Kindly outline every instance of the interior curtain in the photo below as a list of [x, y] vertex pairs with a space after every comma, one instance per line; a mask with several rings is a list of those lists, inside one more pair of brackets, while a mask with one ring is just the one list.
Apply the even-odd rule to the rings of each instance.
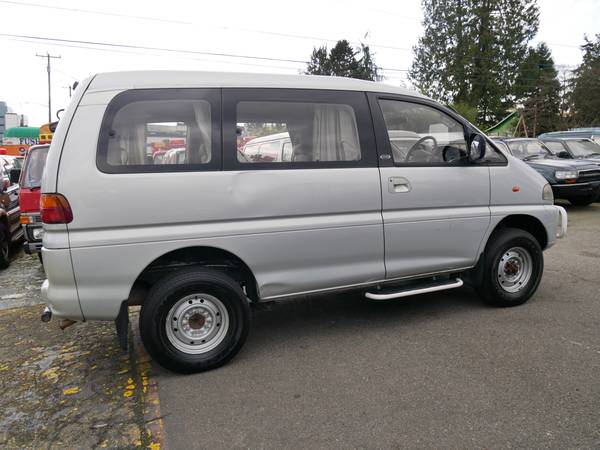
[[360, 159], [360, 149], [355, 117], [351, 109], [345, 105], [316, 105], [315, 110], [313, 128], [313, 142], [314, 160], [327, 161], [343, 161], [356, 160]]
[[[190, 155], [190, 162], [197, 163], [208, 163], [211, 158], [211, 126], [212, 126], [210, 110], [210, 104], [205, 101], [200, 101], [192, 103], [197, 129], [199, 132], [198, 141], [194, 145], [198, 145], [197, 152], [195, 150], [197, 149], [190, 148], [191, 142], [187, 142], [188, 152]], [[196, 141], [193, 138], [188, 141]]]

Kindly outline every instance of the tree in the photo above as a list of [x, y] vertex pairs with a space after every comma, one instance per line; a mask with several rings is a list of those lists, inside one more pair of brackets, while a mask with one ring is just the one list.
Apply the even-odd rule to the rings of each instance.
[[523, 105], [526, 124], [533, 136], [550, 131], [555, 131], [560, 125], [561, 87], [550, 50], [545, 43], [541, 43], [535, 48], [530, 48], [519, 69], [515, 84], [515, 99]]
[[596, 34], [596, 42], [591, 41], [585, 36], [585, 42], [581, 47], [583, 54], [583, 62], [574, 70], [573, 89], [571, 96], [574, 119], [578, 126], [600, 126], [600, 34]]
[[373, 55], [368, 46], [361, 44], [361, 49], [354, 49], [347, 40], [340, 40], [336, 44], [329, 52], [326, 46], [314, 48], [306, 70], [306, 74], [337, 76], [356, 78], [370, 80], [379, 80], [378, 68], [374, 61]]
[[416, 87], [426, 94], [440, 101], [470, 105], [478, 108], [478, 122], [484, 125], [494, 123], [506, 115], [506, 110], [514, 105], [513, 89], [519, 64], [527, 52], [527, 44], [537, 32], [539, 11], [535, 0], [422, 0], [425, 32], [414, 49], [415, 58], [408, 75]]

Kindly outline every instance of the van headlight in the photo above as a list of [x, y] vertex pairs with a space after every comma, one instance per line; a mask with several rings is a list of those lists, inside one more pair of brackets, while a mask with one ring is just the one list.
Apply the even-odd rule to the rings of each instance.
[[571, 171], [555, 171], [555, 178], [558, 180], [575, 179], [579, 176], [578, 175], [577, 171]]
[[542, 195], [542, 199], [549, 202], [553, 203], [554, 201], [553, 192], [550, 184], [547, 183], [543, 188]]

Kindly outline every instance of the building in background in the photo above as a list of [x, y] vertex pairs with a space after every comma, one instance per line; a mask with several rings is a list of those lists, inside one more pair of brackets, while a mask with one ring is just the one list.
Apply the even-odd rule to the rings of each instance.
[[13, 112], [11, 108], [4, 101], [0, 101], [0, 143], [3, 142], [4, 138], [5, 131], [8, 129], [18, 127], [27, 126], [27, 116]]

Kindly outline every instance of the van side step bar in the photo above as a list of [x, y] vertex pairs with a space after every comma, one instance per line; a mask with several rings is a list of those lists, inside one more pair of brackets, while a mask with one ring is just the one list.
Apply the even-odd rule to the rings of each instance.
[[393, 291], [382, 291], [379, 293], [373, 293], [369, 292], [365, 293], [365, 297], [374, 300], [386, 300], [421, 294], [456, 288], [463, 286], [463, 281], [459, 278], [448, 280], [441, 282], [426, 283], [416, 286], [412, 286], [406, 289]]

